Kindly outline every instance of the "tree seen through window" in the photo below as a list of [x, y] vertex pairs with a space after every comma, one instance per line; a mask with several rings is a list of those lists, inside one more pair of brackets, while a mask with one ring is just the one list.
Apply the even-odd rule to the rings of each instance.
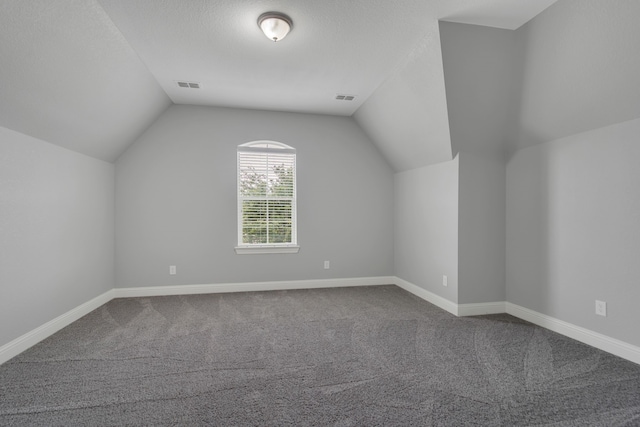
[[295, 244], [295, 151], [284, 144], [260, 142], [252, 145], [240, 146], [238, 152], [238, 167], [240, 230], [239, 245], [272, 245]]

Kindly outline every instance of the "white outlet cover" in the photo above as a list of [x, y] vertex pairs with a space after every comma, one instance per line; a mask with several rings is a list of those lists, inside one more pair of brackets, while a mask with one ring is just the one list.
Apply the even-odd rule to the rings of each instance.
[[606, 306], [606, 302], [602, 301], [596, 300], [595, 305], [595, 311], [597, 315], [605, 316], [605, 318], [607, 314], [606, 311], [607, 307]]
[[443, 275], [442, 283], [444, 287], [448, 286], [448, 277], [445, 275]]

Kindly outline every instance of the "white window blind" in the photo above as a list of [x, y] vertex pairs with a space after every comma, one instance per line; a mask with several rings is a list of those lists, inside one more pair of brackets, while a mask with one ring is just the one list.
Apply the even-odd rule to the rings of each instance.
[[245, 247], [277, 246], [296, 245], [297, 241], [296, 230], [296, 149], [280, 143], [269, 141], [261, 141], [238, 146], [238, 246]]

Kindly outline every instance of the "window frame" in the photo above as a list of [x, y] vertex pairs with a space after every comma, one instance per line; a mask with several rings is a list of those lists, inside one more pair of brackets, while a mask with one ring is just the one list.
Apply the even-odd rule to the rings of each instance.
[[[297, 173], [296, 166], [297, 158], [295, 148], [280, 142], [268, 140], [258, 140], [242, 144], [237, 147], [237, 154], [236, 175], [237, 181], [236, 188], [237, 210], [237, 245], [234, 250], [238, 254], [267, 254], [298, 253], [300, 247], [297, 242]], [[262, 153], [267, 154], [271, 153], [278, 154], [293, 154], [293, 196], [289, 199], [284, 200], [291, 200], [291, 242], [283, 243], [243, 243], [243, 201], [248, 200], [241, 195], [241, 152]]]

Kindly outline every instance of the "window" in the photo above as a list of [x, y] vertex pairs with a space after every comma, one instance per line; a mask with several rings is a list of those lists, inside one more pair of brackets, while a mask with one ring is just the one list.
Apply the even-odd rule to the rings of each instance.
[[296, 229], [296, 153], [294, 148], [274, 141], [256, 141], [239, 146], [237, 155], [238, 209], [238, 245], [235, 251], [240, 254], [255, 253], [298, 253]]

